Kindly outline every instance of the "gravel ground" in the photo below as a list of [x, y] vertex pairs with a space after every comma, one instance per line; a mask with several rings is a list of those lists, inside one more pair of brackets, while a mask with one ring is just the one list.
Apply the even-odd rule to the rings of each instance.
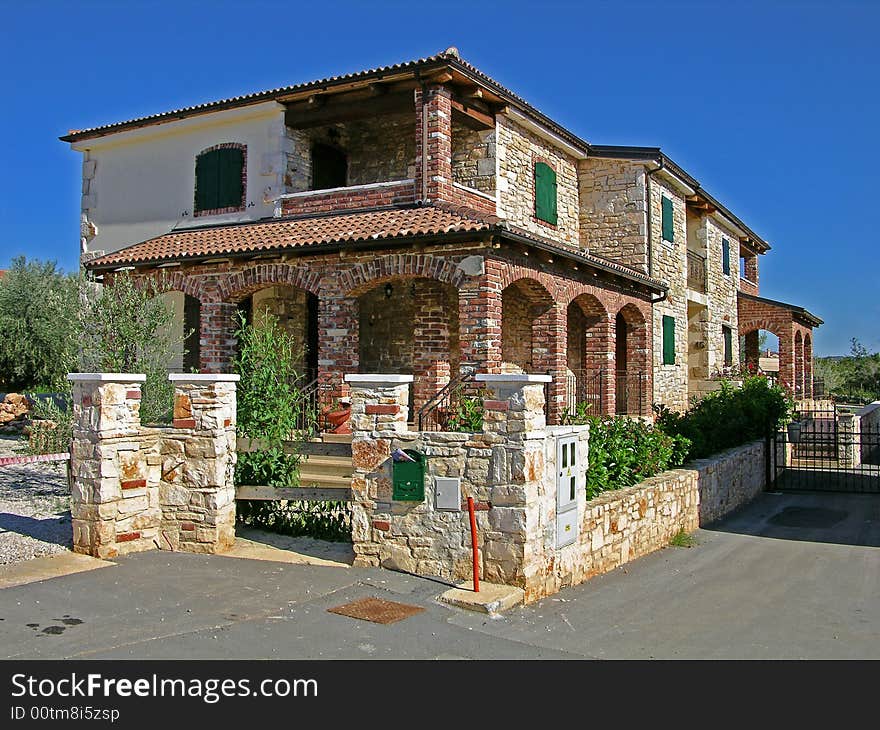
[[[0, 466], [0, 564], [10, 564], [49, 554], [63, 552], [72, 548], [72, 530], [70, 514], [70, 498], [66, 475], [66, 463], [41, 463], [13, 466]], [[19, 456], [14, 448], [19, 440], [15, 437], [0, 437], [0, 456]]]

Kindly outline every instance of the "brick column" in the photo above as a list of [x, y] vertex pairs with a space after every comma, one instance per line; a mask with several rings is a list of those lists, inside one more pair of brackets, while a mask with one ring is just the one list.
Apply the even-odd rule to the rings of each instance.
[[234, 303], [215, 301], [202, 301], [200, 315], [200, 371], [208, 373], [218, 373], [230, 370], [232, 362], [236, 354], [237, 342], [234, 334], [237, 327], [236, 313], [238, 308]]
[[216, 553], [231, 547], [235, 538], [235, 490], [233, 478], [236, 459], [236, 386], [239, 376], [232, 374], [181, 374], [168, 375], [174, 386], [174, 433], [167, 436], [162, 447], [163, 464], [160, 492], [162, 507], [162, 548], [203, 553]]
[[548, 386], [549, 398], [547, 405], [548, 423], [558, 424], [566, 399], [567, 349], [567, 308], [557, 302], [535, 320], [533, 326], [533, 346], [532, 359], [535, 370], [549, 374], [552, 379]]
[[[424, 193], [428, 201], [453, 200], [452, 175], [451, 93], [445, 86], [428, 86], [424, 92], [416, 91], [417, 118], [416, 183], [416, 197], [421, 199]], [[426, 139], [426, 150], [422, 149], [423, 135]]]
[[781, 332], [778, 336], [779, 364], [778, 380], [781, 385], [791, 392], [794, 392], [795, 373], [793, 333], [790, 328], [787, 332]]
[[813, 399], [813, 363], [812, 340], [805, 337], [803, 341], [803, 358], [804, 380], [804, 399]]
[[753, 365], [756, 370], [758, 365], [760, 354], [759, 350], [760, 334], [757, 329], [744, 335], [745, 343], [744, 354], [744, 358], [747, 365], [751, 366]]
[[344, 379], [344, 374], [357, 372], [359, 363], [359, 340], [358, 303], [356, 297], [327, 296], [322, 294], [319, 299], [318, 308], [318, 329], [319, 335], [318, 358], [318, 376], [321, 389], [322, 405], [331, 405], [335, 399], [348, 396], [350, 390]]
[[466, 368], [483, 372], [499, 372], [502, 359], [502, 303], [500, 275], [495, 262], [487, 260], [485, 272], [481, 275], [468, 278], [459, 286], [459, 339], [461, 355], [460, 366], [462, 370]]
[[794, 393], [797, 400], [805, 399], [804, 390], [804, 358], [803, 339], [798, 332], [794, 340]]
[[72, 385], [74, 425], [71, 451], [73, 540], [75, 552], [105, 558], [154, 548], [160, 524], [158, 475], [148, 467], [147, 446], [142, 439], [139, 410], [142, 384], [146, 379], [144, 374], [92, 373], [72, 373], [67, 376]]

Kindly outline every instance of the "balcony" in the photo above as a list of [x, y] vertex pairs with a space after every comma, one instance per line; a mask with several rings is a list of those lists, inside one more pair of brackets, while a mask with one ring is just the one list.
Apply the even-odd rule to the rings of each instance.
[[687, 250], [687, 287], [692, 290], [703, 294], [707, 293], [707, 262], [705, 257], [695, 252]]

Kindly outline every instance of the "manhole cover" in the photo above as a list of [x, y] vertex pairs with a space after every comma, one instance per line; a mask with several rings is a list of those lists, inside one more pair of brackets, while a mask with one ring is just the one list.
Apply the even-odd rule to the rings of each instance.
[[769, 519], [769, 522], [775, 525], [789, 527], [818, 528], [830, 527], [844, 520], [848, 514], [844, 511], [822, 508], [800, 507], [787, 507]]
[[336, 607], [327, 609], [328, 612], [382, 624], [388, 624], [402, 620], [423, 611], [422, 607], [414, 606], [376, 598], [364, 598]]

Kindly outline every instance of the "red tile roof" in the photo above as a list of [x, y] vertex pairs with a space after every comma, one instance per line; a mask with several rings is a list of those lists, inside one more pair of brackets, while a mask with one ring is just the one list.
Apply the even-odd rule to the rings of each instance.
[[456, 232], [487, 232], [499, 219], [464, 208], [422, 206], [270, 220], [244, 224], [185, 229], [168, 233], [91, 260], [84, 264], [90, 269], [247, 253], [256, 253], [333, 243], [349, 243], [417, 236], [433, 236]]

